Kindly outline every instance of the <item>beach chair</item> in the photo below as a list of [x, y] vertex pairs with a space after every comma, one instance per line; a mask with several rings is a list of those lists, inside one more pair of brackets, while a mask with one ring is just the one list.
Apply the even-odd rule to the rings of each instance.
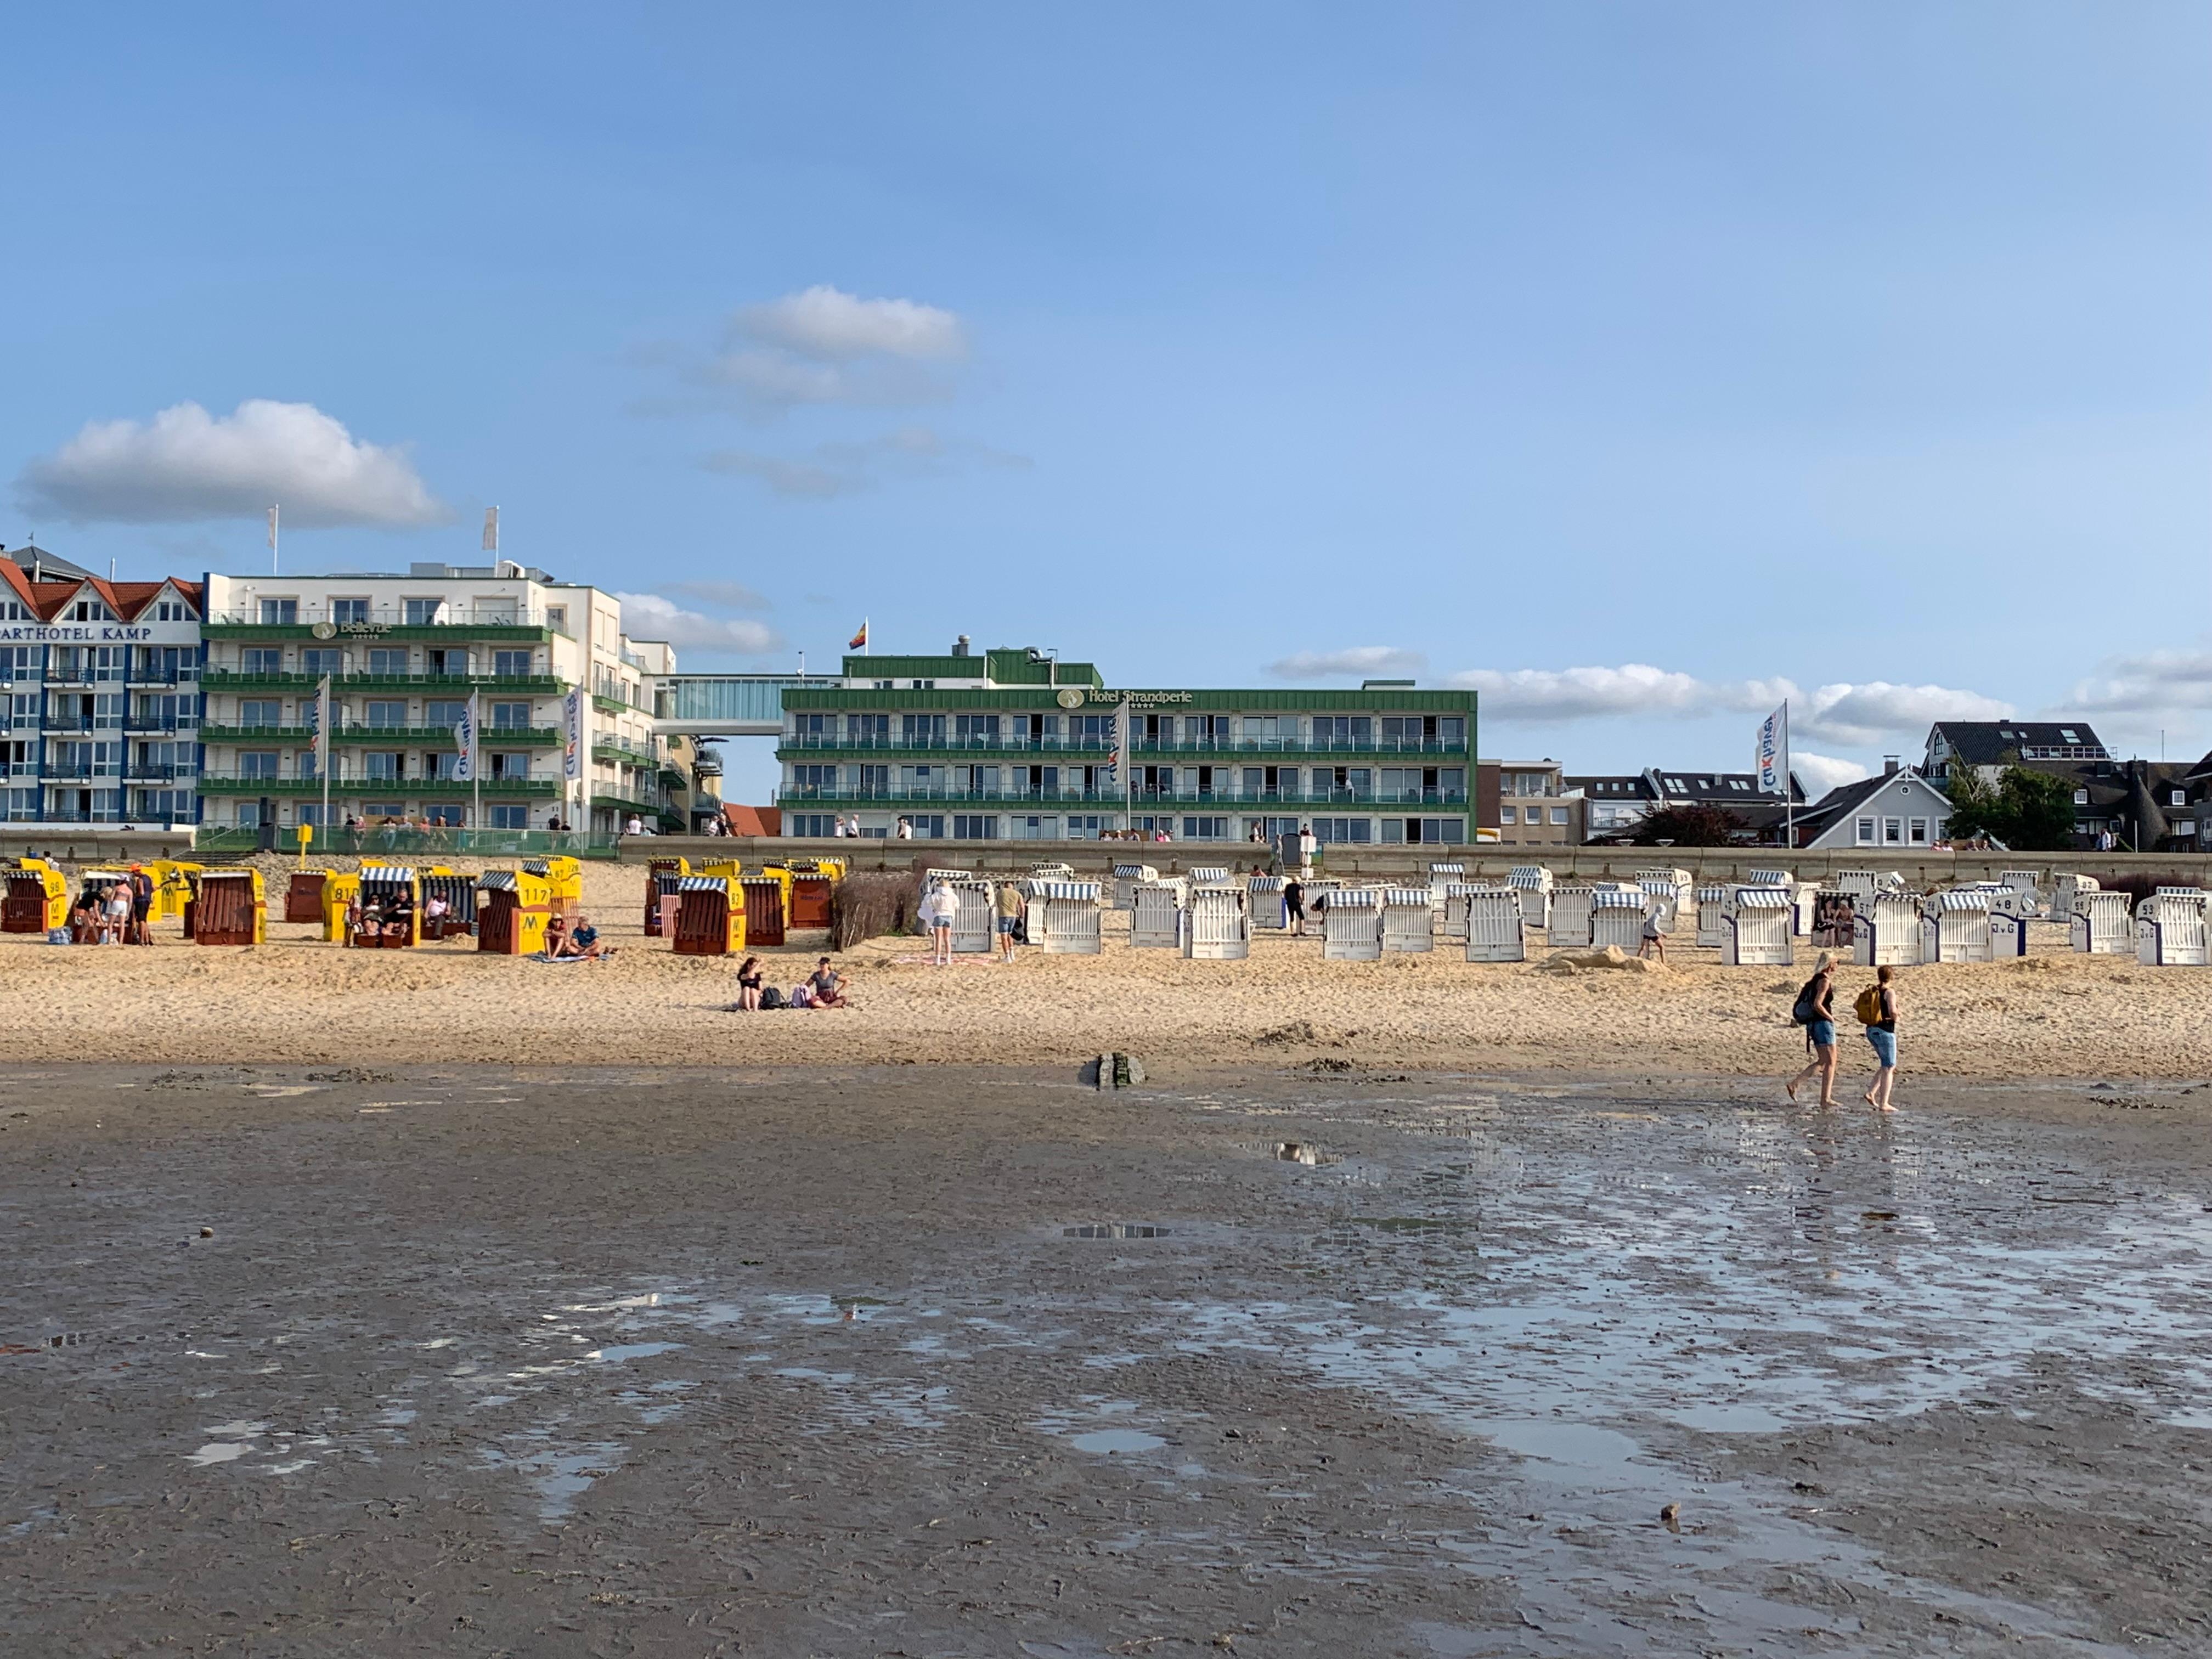
[[2076, 888], [2070, 896], [2069, 917], [2069, 941], [2073, 951], [2081, 954], [2129, 955], [2137, 951], [2130, 896], [2124, 891], [2106, 891], [2098, 888]]
[[748, 945], [748, 920], [741, 884], [722, 876], [694, 875], [679, 878], [675, 932], [671, 944], [675, 955], [720, 956], [743, 952]]
[[947, 883], [957, 902], [951, 930], [951, 951], [957, 954], [988, 954], [994, 949], [995, 924], [994, 888], [989, 880], [974, 877]]
[[1040, 899], [1045, 908], [1046, 927], [1043, 948], [1048, 954], [1099, 954], [1103, 949], [1101, 900], [1103, 890], [1101, 883], [1090, 881], [1048, 881], [1037, 883], [1033, 902]]
[[1510, 887], [1471, 887], [1464, 889], [1465, 959], [1470, 962], [1519, 962], [1526, 959], [1525, 924], [1521, 891]]
[[521, 860], [521, 871], [548, 881], [553, 914], [571, 918], [581, 911], [581, 861], [574, 856], [561, 855]]
[[1644, 924], [1654, 901], [1642, 888], [1615, 887], [1592, 891], [1589, 946], [1599, 951], [1615, 945], [1632, 955], [1641, 948]]
[[1430, 888], [1390, 888], [1382, 890], [1379, 948], [1381, 954], [1418, 954], [1433, 951], [1437, 910]]
[[1724, 929], [1722, 947], [1723, 964], [1733, 966], [1788, 966], [1794, 961], [1793, 904], [1790, 892], [1780, 887], [1731, 886], [1721, 906]]
[[283, 920], [290, 924], [321, 924], [325, 915], [324, 887], [331, 872], [325, 871], [296, 870], [289, 873], [285, 896]]
[[545, 878], [522, 872], [488, 871], [476, 879], [477, 947], [479, 952], [520, 957], [544, 951], [547, 929], [552, 915], [550, 884]]
[[740, 877], [737, 884], [739, 894], [743, 926], [742, 938], [732, 949], [757, 949], [782, 945], [787, 941], [787, 887], [776, 872], [761, 871]]
[[1922, 902], [1921, 948], [1923, 963], [1988, 962], [1992, 959], [1990, 894], [1983, 889], [1962, 887], [1929, 894]]
[[1193, 890], [1183, 919], [1183, 947], [1185, 957], [1194, 960], [1241, 960], [1249, 957], [1251, 936], [1249, 896], [1245, 889], [1235, 884], [1211, 884]]
[[690, 860], [682, 857], [657, 857], [647, 860], [647, 875], [644, 899], [643, 931], [646, 937], [662, 937], [662, 899], [675, 891], [675, 878], [690, 873]]
[[1724, 884], [1709, 883], [1696, 889], [1696, 923], [1695, 945], [1718, 949], [1724, 942], [1726, 929], [1723, 908], [1728, 890]]
[[2137, 960], [2143, 966], [2205, 966], [2209, 962], [2206, 921], [2208, 895], [2202, 890], [2162, 887], [2145, 897], [2136, 909]]
[[1382, 954], [1382, 895], [1379, 890], [1340, 888], [1329, 893], [1323, 919], [1323, 955], [1324, 960], [1378, 961]]
[[1856, 964], [1868, 967], [1917, 965], [1921, 958], [1920, 905], [1911, 896], [1876, 890], [1855, 901], [1852, 958]]
[[1182, 945], [1185, 888], [1180, 881], [1148, 881], [1132, 884], [1130, 913], [1130, 944], [1133, 948], [1181, 949]]
[[1288, 927], [1287, 906], [1284, 895], [1286, 878], [1278, 876], [1255, 874], [1248, 878], [1247, 886], [1249, 921], [1253, 927], [1279, 930]]
[[[477, 919], [475, 879], [440, 866], [421, 875], [420, 890], [425, 911], [417, 931], [423, 940], [441, 940], [451, 937], [465, 937], [473, 934]], [[432, 896], [444, 899], [447, 914], [435, 919], [426, 913]]]
[[210, 946], [248, 946], [262, 945], [265, 930], [265, 906], [261, 873], [253, 869], [204, 870], [193, 879], [194, 939], [197, 945]]
[[1159, 878], [1156, 867], [1135, 863], [1117, 863], [1112, 867], [1113, 895], [1111, 908], [1118, 911], [1127, 911], [1132, 908], [1133, 890], [1137, 884], [1154, 882]]
[[1547, 943], [1554, 947], [1586, 948], [1591, 944], [1595, 887], [1583, 883], [1571, 883], [1554, 887], [1549, 893], [1549, 918], [1547, 927]]
[[1553, 872], [1547, 867], [1540, 866], [1513, 866], [1508, 874], [1507, 884], [1520, 894], [1524, 921], [1532, 926], [1548, 927], [1550, 924], [1550, 906], [1555, 886]]
[[421, 939], [421, 879], [414, 867], [363, 862], [359, 877], [360, 921], [347, 941], [353, 948], [371, 949], [413, 948]]
[[69, 925], [70, 899], [68, 881], [61, 872], [42, 860], [26, 859], [5, 872], [4, 897], [0, 899], [0, 933], [47, 934]]

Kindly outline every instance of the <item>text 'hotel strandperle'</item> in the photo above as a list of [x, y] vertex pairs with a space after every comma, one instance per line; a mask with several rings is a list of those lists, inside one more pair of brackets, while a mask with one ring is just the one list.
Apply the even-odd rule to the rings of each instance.
[[[779, 804], [787, 836], [823, 836], [857, 817], [862, 835], [894, 835], [903, 818], [916, 838], [981, 841], [1083, 839], [1126, 829], [1191, 841], [1243, 841], [1310, 829], [1322, 842], [1452, 845], [1474, 840], [1468, 786], [1476, 704], [1474, 692], [1416, 689], [1410, 681], [1368, 681], [1359, 690], [1114, 689], [1090, 663], [1060, 662], [1030, 647], [971, 653], [964, 638], [948, 656], [845, 656], [840, 684], [784, 690]], [[1132, 714], [1126, 776], [1112, 764], [1116, 712], [1126, 702]]]

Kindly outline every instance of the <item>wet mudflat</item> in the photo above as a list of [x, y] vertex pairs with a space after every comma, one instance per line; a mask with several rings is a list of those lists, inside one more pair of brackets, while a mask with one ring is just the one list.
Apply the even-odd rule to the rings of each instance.
[[16, 1069], [0, 1079], [1, 1629], [27, 1653], [988, 1655], [2079, 1654], [2212, 1651], [2212, 1090], [1963, 1089], [1891, 1119], [1790, 1108], [1740, 1084], [1202, 1073], [1101, 1097], [1059, 1075], [909, 1067], [825, 1075], [624, 1070], [540, 1074], [452, 1067]]

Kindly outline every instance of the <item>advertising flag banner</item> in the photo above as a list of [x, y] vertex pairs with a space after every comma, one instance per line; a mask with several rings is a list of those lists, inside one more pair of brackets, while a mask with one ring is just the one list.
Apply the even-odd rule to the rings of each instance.
[[458, 750], [458, 757], [452, 777], [458, 781], [476, 781], [478, 712], [478, 694], [472, 693], [461, 719], [453, 727]]
[[495, 506], [486, 509], [481, 546], [483, 552], [497, 553], [499, 544], [498, 507]]
[[332, 684], [329, 674], [321, 678], [312, 713], [313, 726], [313, 750], [318, 773], [327, 775], [330, 769], [331, 741], [331, 729]]
[[1759, 730], [1755, 752], [1755, 769], [1758, 777], [1757, 789], [1762, 793], [1786, 796], [1788, 793], [1787, 773], [1788, 728], [1787, 702], [1765, 720]]
[[583, 750], [583, 692], [580, 687], [571, 690], [567, 695], [564, 704], [564, 745], [562, 776], [573, 782], [582, 776]]

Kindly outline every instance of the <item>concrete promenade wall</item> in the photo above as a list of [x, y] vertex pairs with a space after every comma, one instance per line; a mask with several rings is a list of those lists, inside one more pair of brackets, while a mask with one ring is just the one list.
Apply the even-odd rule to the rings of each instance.
[[[2150, 874], [2175, 885], [2212, 884], [2212, 855], [2108, 853], [2008, 854], [1904, 849], [1839, 852], [1585, 847], [1548, 849], [1462, 847], [1323, 848], [1321, 871], [1328, 876], [1391, 879], [1425, 876], [1431, 860], [1465, 863], [1471, 878], [1501, 878], [1516, 865], [1543, 864], [1559, 878], [1631, 879], [1638, 867], [1681, 867], [1703, 884], [1746, 879], [1753, 868], [1787, 868], [1801, 880], [1824, 881], [1838, 869], [1892, 870], [1921, 890], [1997, 877], [2007, 868], [2036, 869], [2051, 878], [2062, 874]], [[1182, 874], [1194, 866], [1227, 866], [1239, 873], [1272, 867], [1267, 848], [1244, 842], [1037, 842], [1017, 843], [791, 838], [644, 837], [624, 839], [619, 853], [626, 861], [678, 854], [695, 860], [735, 858], [748, 865], [768, 858], [842, 857], [854, 868], [914, 871], [933, 866], [1022, 875], [1036, 862], [1064, 861], [1085, 878], [1103, 877], [1117, 861], [1150, 864], [1164, 874]]]

